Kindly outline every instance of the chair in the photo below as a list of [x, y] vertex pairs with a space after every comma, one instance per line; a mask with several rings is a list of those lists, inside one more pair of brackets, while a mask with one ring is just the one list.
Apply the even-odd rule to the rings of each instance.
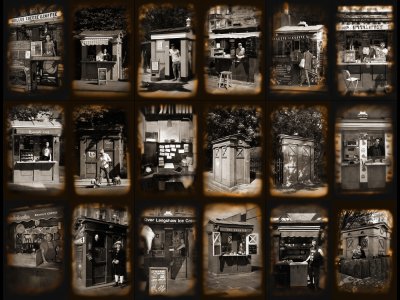
[[227, 89], [232, 86], [232, 72], [230, 71], [223, 71], [219, 73], [221, 74], [220, 75], [218, 85], [219, 88], [224, 87]]
[[348, 70], [343, 70], [343, 74], [346, 87], [346, 94], [348, 91], [352, 91], [354, 94], [357, 90], [358, 84], [359, 84], [360, 78], [354, 77], [353, 78]]

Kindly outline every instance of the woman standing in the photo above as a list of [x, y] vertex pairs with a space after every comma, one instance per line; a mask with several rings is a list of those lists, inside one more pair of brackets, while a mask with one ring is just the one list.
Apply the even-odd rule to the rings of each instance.
[[122, 287], [124, 282], [124, 276], [126, 272], [125, 267], [126, 267], [125, 256], [125, 252], [122, 248], [122, 243], [121, 241], [117, 241], [114, 245], [115, 249], [112, 256], [112, 263], [114, 267], [114, 271], [115, 281], [114, 287], [118, 287], [118, 286]]

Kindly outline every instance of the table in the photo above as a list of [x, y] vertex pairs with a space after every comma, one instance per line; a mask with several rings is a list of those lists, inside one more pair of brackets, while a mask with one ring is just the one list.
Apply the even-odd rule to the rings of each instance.
[[59, 166], [57, 161], [18, 161], [14, 163], [13, 178], [13, 183], [26, 183], [41, 182], [39, 183], [48, 182], [59, 182]]

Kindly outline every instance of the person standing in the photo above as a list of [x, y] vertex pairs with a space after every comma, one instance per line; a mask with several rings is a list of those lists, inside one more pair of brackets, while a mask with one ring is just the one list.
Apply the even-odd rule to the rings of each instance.
[[44, 43], [43, 41], [43, 45], [44, 51], [43, 56], [56, 56], [55, 44], [53, 40], [51, 38], [50, 34], [46, 34], [45, 39]]
[[171, 56], [172, 62], [172, 66], [174, 78], [173, 81], [180, 80], [181, 78], [181, 74], [180, 70], [181, 64], [180, 60], [181, 58], [180, 51], [177, 49], [176, 49], [174, 44], [172, 42], [171, 44], [171, 48], [169, 51], [169, 56]]
[[110, 156], [106, 153], [105, 153], [104, 149], [101, 149], [100, 152], [99, 163], [100, 161], [100, 170], [99, 183], [101, 184], [103, 176], [103, 172], [104, 173], [107, 180], [107, 185], [110, 186], [109, 169], [110, 165], [109, 165], [112, 160], [111, 160]]
[[52, 160], [51, 149], [49, 146], [49, 142], [47, 142], [46, 141], [45, 146], [42, 150], [42, 155], [41, 159], [45, 161], [50, 161]]
[[53, 241], [53, 237], [51, 233], [47, 233], [45, 236], [44, 240], [41, 242], [40, 247], [41, 254], [43, 262], [44, 263], [55, 262], [56, 258], [57, 246], [55, 242]]
[[323, 254], [324, 256], [322, 249], [318, 247], [317, 243], [316, 239], [312, 240], [312, 245], [310, 249], [310, 254], [306, 260], [304, 261], [309, 263], [308, 264], [308, 273], [310, 280], [310, 284], [311, 288], [318, 290], [320, 289], [319, 285], [320, 273], [320, 269], [323, 263]]
[[310, 52], [308, 48], [307, 48], [303, 55], [304, 61], [304, 66], [300, 81], [300, 86], [302, 86], [305, 78], [307, 81], [308, 87], [310, 87], [309, 72], [310, 71], [312, 70], [312, 62], [313, 56]]
[[245, 49], [242, 45], [242, 43], [238, 43], [238, 48], [236, 50], [236, 57], [238, 61], [242, 60], [245, 56]]
[[368, 156], [373, 157], [381, 157], [385, 155], [384, 148], [382, 144], [381, 146], [380, 139], [378, 138], [376, 138], [373, 145], [371, 145], [368, 149]]
[[118, 286], [122, 287], [124, 282], [124, 277], [126, 272], [125, 268], [126, 266], [125, 259], [126, 261], [125, 252], [122, 248], [122, 241], [118, 241], [114, 243], [115, 250], [112, 255], [112, 263], [114, 268], [114, 272], [115, 280], [114, 287], [118, 287]]

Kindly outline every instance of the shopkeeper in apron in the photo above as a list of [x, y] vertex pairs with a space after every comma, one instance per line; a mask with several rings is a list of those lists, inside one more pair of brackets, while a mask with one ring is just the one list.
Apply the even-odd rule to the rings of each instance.
[[56, 243], [53, 241], [53, 237], [51, 233], [47, 233], [45, 236], [44, 240], [41, 242], [40, 247], [43, 263], [55, 262], [56, 260], [57, 252], [56, 254], [57, 249], [58, 251]]
[[319, 290], [320, 289], [319, 285], [320, 275], [320, 269], [323, 264], [323, 253], [322, 249], [317, 246], [317, 242], [314, 238], [314, 240], [312, 240], [312, 245], [310, 249], [310, 254], [308, 257], [304, 262], [308, 262], [308, 273], [310, 280], [310, 287], [313, 289]]

